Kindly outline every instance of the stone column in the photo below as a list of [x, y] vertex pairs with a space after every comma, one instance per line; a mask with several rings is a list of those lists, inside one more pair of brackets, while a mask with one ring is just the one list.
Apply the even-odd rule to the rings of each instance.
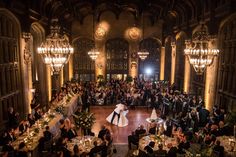
[[61, 70], [59, 76], [60, 74], [60, 87], [59, 88], [63, 86], [64, 82], [64, 66]]
[[175, 78], [175, 71], [176, 57], [176, 43], [174, 42], [171, 43], [172, 51], [171, 66], [171, 82], [169, 83], [174, 84]]
[[73, 54], [71, 54], [68, 64], [68, 69], [69, 79], [70, 81], [73, 77]]
[[[218, 58], [219, 57], [214, 57], [214, 60], [211, 66], [208, 66], [206, 69], [205, 88], [204, 97], [205, 105], [206, 109], [207, 109], [211, 112], [213, 108], [215, 101], [216, 88], [217, 78], [218, 59]], [[216, 38], [215, 37], [209, 45], [209, 48], [217, 48], [217, 42], [218, 42]]]
[[[191, 66], [189, 60], [187, 56], [185, 56], [185, 61], [184, 76], [184, 91], [185, 93], [189, 93], [190, 88], [190, 84], [191, 70]], [[186, 47], [187, 49], [190, 45], [192, 43], [188, 40], [185, 41]]]
[[24, 40], [22, 45], [24, 45], [23, 54], [24, 63], [23, 68], [23, 75], [24, 81], [23, 79], [24, 84], [23, 85], [25, 96], [25, 105], [26, 105], [24, 109], [25, 113], [31, 113], [31, 107], [30, 105], [33, 98], [32, 87], [33, 89], [32, 76], [32, 57], [30, 45], [31, 43], [32, 45], [31, 34], [32, 33], [24, 32], [23, 31], [22, 36]]
[[160, 80], [164, 80], [164, 76], [165, 72], [164, 69], [165, 71], [165, 47], [161, 47], [160, 63]]
[[130, 52], [129, 57], [129, 75], [133, 78], [138, 77], [138, 57], [137, 53], [138, 49], [138, 42], [130, 42], [129, 51]]

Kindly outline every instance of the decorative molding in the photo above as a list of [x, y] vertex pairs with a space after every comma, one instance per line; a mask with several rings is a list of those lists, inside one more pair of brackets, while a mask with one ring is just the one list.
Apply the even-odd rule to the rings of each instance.
[[24, 63], [27, 64], [31, 63], [32, 57], [30, 50], [30, 43], [31, 33], [27, 32], [22, 32], [22, 37], [23, 37], [25, 41], [24, 54]]

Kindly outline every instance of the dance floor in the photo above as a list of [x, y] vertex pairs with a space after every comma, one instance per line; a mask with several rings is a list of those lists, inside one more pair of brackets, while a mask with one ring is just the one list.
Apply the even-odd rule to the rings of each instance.
[[140, 124], [142, 124], [147, 128], [149, 124], [148, 123], [146, 120], [146, 118], [150, 117], [152, 110], [149, 108], [148, 110], [147, 107], [136, 107], [135, 109], [129, 110], [129, 113], [127, 114], [127, 118], [129, 121], [129, 122], [128, 126], [124, 127], [119, 127], [109, 123], [106, 121], [106, 117], [114, 110], [115, 106], [91, 106], [91, 112], [94, 113], [96, 118], [96, 122], [93, 127], [92, 130], [97, 136], [98, 134], [98, 133], [101, 128], [101, 126], [105, 124], [111, 131], [112, 133], [114, 143], [119, 144], [123, 144], [128, 143], [128, 138], [127, 140], [128, 135], [130, 135], [132, 131], [136, 129]]

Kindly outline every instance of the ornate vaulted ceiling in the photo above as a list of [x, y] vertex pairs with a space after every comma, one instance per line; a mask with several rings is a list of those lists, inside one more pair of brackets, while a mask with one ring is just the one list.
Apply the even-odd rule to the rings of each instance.
[[154, 23], [159, 19], [162, 19], [171, 22], [182, 21], [188, 18], [188, 19], [192, 17], [196, 17], [197, 11], [199, 4], [199, 0], [42, 0], [34, 3], [40, 3], [39, 6], [40, 14], [49, 18], [60, 17], [61, 19], [69, 22], [75, 19], [79, 20], [82, 23], [85, 17], [90, 14], [95, 14], [98, 21], [101, 14], [106, 11], [111, 11], [115, 14], [118, 19], [120, 14], [120, 13], [124, 11], [130, 12], [135, 18], [139, 18], [143, 11], [149, 16], [151, 21]]

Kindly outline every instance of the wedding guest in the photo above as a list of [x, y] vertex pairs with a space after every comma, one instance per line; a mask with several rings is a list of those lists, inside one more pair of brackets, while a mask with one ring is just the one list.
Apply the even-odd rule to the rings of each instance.
[[64, 120], [62, 119], [59, 120], [60, 125], [61, 137], [66, 137], [67, 135], [67, 131]]
[[151, 143], [150, 141], [148, 145], [144, 147], [144, 150], [149, 154], [153, 154], [154, 153], [153, 149], [155, 145], [155, 142], [151, 141]]
[[166, 156], [167, 155], [167, 151], [165, 150], [163, 150], [163, 145], [161, 144], [158, 145], [158, 150], [154, 152], [156, 156]]
[[16, 131], [12, 128], [10, 128], [9, 130], [8, 128], [6, 139], [11, 141], [12, 142], [16, 140], [16, 139], [14, 131]]
[[128, 136], [128, 146], [130, 150], [131, 148], [131, 144], [133, 144], [137, 146], [138, 146], [139, 138], [135, 133], [136, 132], [132, 132], [132, 134]]
[[72, 126], [67, 132], [67, 137], [70, 141], [73, 137], [74, 139], [77, 135], [77, 133], [75, 129], [74, 130], [74, 126]]
[[170, 149], [169, 150], [167, 154], [167, 157], [176, 157], [177, 155], [178, 150], [177, 147], [173, 147], [172, 144], [173, 143], [170, 143], [166, 146]]
[[98, 138], [102, 139], [103, 141], [104, 139], [104, 137], [107, 132], [108, 132], [108, 130], [105, 125], [102, 125], [101, 129], [98, 134]]
[[152, 123], [150, 129], [149, 128], [149, 133], [154, 135], [158, 133], [158, 128], [156, 123]]
[[219, 157], [224, 157], [224, 147], [220, 145], [220, 141], [218, 140], [217, 139], [216, 144], [213, 149], [214, 151], [219, 152]]
[[28, 151], [24, 142], [22, 142], [19, 144], [18, 157], [28, 157]]
[[28, 121], [27, 120], [23, 120], [20, 125], [19, 127], [20, 135], [22, 135], [25, 131], [26, 133], [26, 131], [28, 127]]
[[35, 119], [32, 114], [28, 114], [28, 116], [27, 120], [29, 121], [30, 127], [35, 124]]
[[79, 152], [79, 148], [77, 144], [75, 144], [73, 148], [73, 157], [80, 157]]
[[4, 155], [10, 157], [14, 157], [14, 147], [12, 145], [10, 140], [7, 140], [5, 143], [5, 144], [2, 149], [3, 155], [4, 157]]
[[146, 128], [145, 130], [143, 125], [141, 125], [135, 130], [135, 134], [139, 137], [139, 135], [147, 133], [146, 132]]
[[52, 139], [53, 137], [52, 132], [51, 134], [50, 129], [48, 125], [47, 127], [46, 125], [45, 130], [43, 133], [44, 137], [44, 141], [48, 141]]
[[42, 118], [42, 114], [43, 116], [41, 109], [39, 108], [37, 108], [34, 115], [35, 119], [35, 121], [36, 121]]
[[98, 153], [102, 151], [102, 146], [98, 146], [97, 141], [93, 141], [95, 142], [93, 143], [94, 147], [90, 150], [89, 155], [89, 157], [95, 157], [97, 154]]
[[19, 125], [18, 121], [19, 115], [19, 113], [14, 111], [13, 107], [9, 107], [8, 112], [8, 122], [9, 128], [15, 128]]

